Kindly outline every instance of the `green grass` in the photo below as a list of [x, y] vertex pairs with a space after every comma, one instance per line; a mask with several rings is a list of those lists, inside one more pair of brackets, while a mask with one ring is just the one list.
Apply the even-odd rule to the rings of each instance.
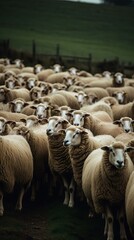
[[134, 19], [133, 15], [134, 9], [133, 7], [127, 7], [104, 5], [96, 5], [77, 2], [59, 1], [46, 1], [40, 0], [36, 1], [30, 0], [25, 1], [9, 0], [5, 0], [0, 2], [0, 39], [10, 39], [11, 47], [18, 50], [31, 52], [32, 48], [32, 41], [35, 40], [37, 47], [37, 52], [47, 54], [55, 54], [56, 50], [56, 45], [60, 43], [60, 53], [63, 55], [71, 55], [85, 57], [90, 53], [92, 54], [94, 60], [112, 59], [118, 56], [121, 61], [133, 61], [134, 45], [134, 33], [133, 29], [134, 23]]

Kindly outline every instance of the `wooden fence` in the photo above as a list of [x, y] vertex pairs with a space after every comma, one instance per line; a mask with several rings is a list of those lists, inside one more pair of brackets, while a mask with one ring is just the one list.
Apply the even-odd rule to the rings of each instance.
[[134, 73], [134, 63], [129, 62], [122, 62], [117, 58], [109, 60], [105, 59], [102, 61], [97, 62], [93, 60], [93, 56], [90, 52], [87, 57], [66, 56], [61, 54], [60, 51], [60, 45], [58, 44], [56, 45], [55, 52], [54, 54], [41, 54], [37, 53], [36, 48], [36, 44], [34, 40], [33, 41], [31, 47], [31, 52], [20, 52], [11, 48], [10, 45], [10, 41], [11, 40], [8, 39], [4, 40], [0, 40], [0, 57], [10, 57], [8, 58], [15, 60], [13, 59], [19, 58], [24, 60], [25, 65], [31, 65], [31, 66], [37, 63], [40, 63], [47, 68], [48, 67], [52, 66], [53, 64], [58, 63], [66, 67], [64, 68], [67, 69], [72, 66], [76, 67], [81, 70], [85, 70], [92, 73], [92, 74], [96, 73], [100, 73], [106, 70], [108, 70], [114, 73], [120, 71], [124, 73], [127, 77], [131, 77]]

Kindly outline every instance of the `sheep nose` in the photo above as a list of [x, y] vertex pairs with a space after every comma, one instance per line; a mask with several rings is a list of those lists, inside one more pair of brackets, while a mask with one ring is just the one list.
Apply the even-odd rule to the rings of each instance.
[[47, 129], [46, 132], [47, 135], [50, 135], [51, 131], [51, 129]]
[[78, 123], [74, 123], [74, 126], [79, 126], [79, 124]]
[[125, 133], [126, 131], [127, 133], [131, 130], [129, 129], [125, 129]]
[[63, 143], [64, 146], [68, 146], [69, 145], [69, 141], [68, 140], [64, 140]]
[[120, 169], [123, 165], [123, 161], [117, 160], [118, 166]]

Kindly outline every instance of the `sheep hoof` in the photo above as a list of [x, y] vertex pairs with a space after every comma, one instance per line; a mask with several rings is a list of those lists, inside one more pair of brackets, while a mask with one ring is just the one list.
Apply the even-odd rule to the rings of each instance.
[[4, 210], [5, 209], [0, 209], [0, 216], [3, 216]]
[[91, 218], [95, 217], [93, 216], [95, 215], [91, 212], [90, 211], [88, 217]]
[[68, 207], [73, 208], [74, 207], [74, 203], [69, 203]]

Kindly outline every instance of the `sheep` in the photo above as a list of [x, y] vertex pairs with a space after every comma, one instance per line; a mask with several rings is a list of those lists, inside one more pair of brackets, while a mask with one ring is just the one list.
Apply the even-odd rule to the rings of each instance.
[[67, 88], [68, 87], [64, 84], [60, 83], [54, 83], [50, 86], [52, 87], [52, 91], [50, 92], [54, 93], [61, 90], [66, 90]]
[[114, 141], [114, 138], [113, 137], [109, 135], [93, 136], [92, 132], [84, 128], [71, 125], [65, 130], [65, 137], [63, 142], [64, 146], [69, 146], [69, 152], [71, 160], [71, 162], [73, 170], [74, 178], [77, 184], [80, 189], [82, 188], [82, 170], [84, 162], [86, 158], [93, 150], [98, 148], [106, 144], [109, 144]]
[[28, 115], [26, 119], [21, 118], [23, 119], [20, 119], [20, 123], [21, 122], [27, 127], [31, 129], [34, 129], [35, 132], [37, 130], [38, 133], [40, 130], [41, 134], [42, 132], [46, 132], [47, 125], [48, 121], [47, 118], [40, 119], [36, 116], [34, 115], [30, 115], [29, 117]]
[[70, 67], [68, 70], [69, 74], [72, 75], [78, 75], [76, 74], [80, 71], [75, 67]]
[[116, 98], [119, 104], [125, 104], [129, 102], [128, 98], [127, 100], [127, 96], [126, 92], [125, 92], [122, 90], [117, 90], [119, 91], [114, 91], [112, 95], [112, 96]]
[[39, 118], [41, 119], [45, 117], [45, 118], [49, 118], [51, 116], [52, 112], [52, 108], [47, 101], [46, 102], [37, 104], [34, 105], [34, 104], [29, 105], [22, 109], [22, 113], [27, 115], [27, 116], [31, 115], [35, 115]]
[[4, 213], [3, 198], [5, 193], [12, 193], [16, 184], [19, 188], [19, 193], [16, 205], [16, 209], [20, 211], [21, 211], [23, 198], [26, 191], [30, 186], [33, 176], [33, 158], [29, 145], [25, 139], [21, 136], [13, 135], [7, 135], [5, 136], [0, 136], [0, 153], [1, 151], [0, 158], [0, 215], [1, 217]]
[[6, 120], [19, 122], [21, 118], [22, 119], [26, 119], [27, 116], [25, 114], [19, 113], [10, 112], [4, 111], [0, 111], [0, 117], [2, 117], [6, 119]]
[[17, 79], [12, 76], [10, 77], [9, 78], [5, 80], [5, 87], [8, 88], [13, 89], [17, 87], [18, 86], [20, 86], [19, 81], [18, 83]]
[[26, 101], [30, 101], [31, 100], [29, 90], [24, 88], [14, 89], [10, 89], [5, 87], [1, 87], [1, 99], [4, 103], [8, 103], [10, 101], [15, 100], [13, 99], [20, 97], [18, 98], [22, 98]]
[[[125, 101], [126, 103], [134, 101], [134, 88], [130, 86], [123, 86], [125, 87], [120, 87], [118, 90], [119, 91], [123, 91], [125, 95]], [[116, 91], [117, 92], [117, 88], [115, 87], [107, 87], [106, 89], [108, 92], [110, 96], [115, 96]]]
[[39, 98], [44, 96], [45, 95], [46, 95], [44, 90], [37, 86], [33, 87], [30, 91], [30, 100], [32, 101]]
[[121, 125], [124, 131], [125, 132], [129, 133], [127, 132], [133, 132], [134, 128], [133, 126], [134, 122], [134, 120], [132, 118], [128, 117], [124, 117], [120, 118], [120, 119], [113, 122], [114, 124], [118, 124], [120, 127]]
[[113, 112], [113, 119], [116, 120], [120, 120], [120, 118], [125, 117], [129, 117], [133, 119], [134, 119], [134, 101], [132, 102], [130, 102], [126, 104], [122, 104], [122, 105], [118, 103], [118, 102], [114, 97], [110, 97], [110, 96], [108, 97], [104, 97], [102, 100], [110, 105]]
[[130, 103], [120, 105], [114, 104], [111, 106], [113, 113], [113, 118], [114, 120], [118, 120], [123, 117], [128, 117], [134, 119], [134, 101], [132, 102], [128, 102]]
[[63, 78], [63, 82], [67, 87], [68, 90], [69, 88], [69, 87], [73, 85], [75, 82], [75, 77], [73, 76], [66, 76]]
[[103, 111], [107, 113], [108, 113], [109, 116], [112, 122], [113, 118], [113, 112], [111, 108], [108, 104], [101, 100], [99, 100], [99, 101], [91, 105], [86, 105], [82, 107], [81, 108], [82, 111], [86, 111], [90, 113], [92, 113], [98, 111]]
[[42, 182], [44, 185], [46, 178], [47, 178], [49, 173], [48, 158], [48, 142], [46, 133], [42, 131], [41, 133], [39, 126], [35, 129], [33, 128], [29, 128], [25, 126], [20, 126], [15, 128], [14, 134], [21, 135], [26, 139], [30, 147], [33, 157], [33, 172], [32, 187], [31, 200], [34, 201], [37, 197], [37, 190], [41, 190], [40, 189]]
[[[91, 130], [92, 131], [94, 135], [99, 135], [106, 134], [113, 135], [111, 136], [115, 137], [119, 134], [123, 132], [122, 128], [119, 128], [121, 127], [115, 125], [111, 122], [106, 122], [103, 118], [103, 121], [96, 116], [95, 116], [92, 114], [91, 114], [78, 110], [73, 112], [73, 125], [80, 126], [82, 126], [86, 128]], [[102, 112], [102, 119], [103, 117], [103, 110]]]
[[51, 67], [55, 73], [57, 73], [62, 72], [62, 71], [64, 67], [59, 64], [55, 64], [52, 66]]
[[88, 98], [87, 94], [84, 93], [84, 91], [77, 91], [76, 95], [75, 96], [78, 102], [80, 107], [81, 107], [87, 103], [87, 98]]
[[44, 70], [43, 66], [40, 64], [35, 64], [33, 68], [33, 73], [36, 74], [40, 73], [43, 69]]
[[108, 79], [105, 77], [101, 77], [103, 78], [99, 78], [96, 80], [92, 81], [89, 83], [89, 87], [97, 87], [104, 88], [104, 89], [108, 87], [111, 87], [112, 85], [112, 79]]
[[55, 176], [59, 178], [64, 186], [64, 199], [63, 204], [68, 205], [66, 206], [73, 207], [74, 205], [74, 190], [75, 186], [72, 169], [70, 158], [70, 156], [68, 150], [63, 144], [64, 135], [63, 134], [59, 132], [59, 130], [64, 129], [69, 125], [69, 122], [65, 119], [59, 116], [53, 116], [48, 119], [48, 126], [46, 131], [48, 136], [49, 148], [49, 165], [53, 175], [55, 178]]
[[53, 89], [53, 88], [52, 84], [47, 83], [42, 81], [38, 81], [38, 85], [37, 86], [41, 88], [44, 92], [45, 95], [49, 95], [47, 94], [52, 93]]
[[26, 81], [30, 78], [36, 78], [36, 75], [34, 73], [28, 72], [21, 72], [21, 73], [17, 75], [17, 79], [20, 84], [20, 85], [24, 87], [26, 83]]
[[126, 152], [133, 150], [133, 147], [127, 147], [121, 142], [114, 142], [109, 145], [103, 146], [102, 147], [92, 151], [86, 159], [84, 163], [82, 174], [82, 188], [90, 206], [93, 211], [97, 214], [101, 214], [105, 216], [105, 223], [104, 234], [107, 235], [107, 240], [114, 240], [114, 231], [113, 226], [114, 218], [114, 212], [116, 209], [117, 217], [119, 222], [120, 228], [120, 239], [124, 239], [127, 240], [124, 224], [125, 214], [124, 203], [125, 205], [125, 191], [130, 175], [134, 169], [134, 165]]
[[88, 84], [84, 86], [83, 91], [87, 94], [89, 99], [88, 102], [89, 104], [92, 104], [92, 102], [90, 103], [90, 96], [92, 96], [92, 95], [96, 97], [95, 101], [97, 101], [103, 98], [104, 97], [109, 96], [109, 95], [106, 89], [105, 89], [98, 87], [88, 87]]
[[0, 135], [6, 135], [10, 134], [10, 133], [12, 129], [12, 127], [14, 127], [16, 125], [14, 121], [6, 120], [6, 118], [2, 117], [0, 117]]
[[129, 180], [126, 187], [125, 198], [125, 208], [127, 221], [131, 235], [134, 237], [134, 171], [133, 171], [130, 176]]
[[68, 120], [69, 121], [70, 121], [70, 117], [69, 113], [72, 113], [70, 112], [75, 111], [69, 107], [65, 105], [66, 106], [61, 106], [56, 108], [55, 106], [54, 110], [53, 108], [52, 115], [56, 115], [57, 117], [57, 115], [62, 117]]
[[9, 102], [10, 111], [12, 112], [21, 113], [23, 108], [27, 106], [28, 105], [30, 104], [28, 103], [23, 99], [21, 98], [15, 98], [14, 100]]
[[67, 72], [60, 72], [58, 73], [54, 73], [49, 75], [45, 80], [46, 82], [53, 83], [63, 83], [64, 77], [67, 77], [71, 75]]
[[65, 98], [67, 102], [67, 104], [61, 104], [64, 105], [68, 105], [70, 108], [75, 109], [80, 109], [79, 103], [78, 102], [76, 98], [74, 93], [62, 90], [62, 91], [57, 92], [57, 95], [59, 93], [60, 94], [65, 97]]
[[118, 72], [114, 74], [112, 83], [113, 87], [123, 87], [125, 84], [124, 77], [122, 73]]
[[25, 82], [25, 87], [29, 90], [31, 90], [33, 87], [38, 86], [39, 86], [38, 83], [38, 81], [36, 77], [32, 77], [28, 78]]
[[38, 80], [41, 81], [45, 82], [48, 77], [54, 74], [54, 71], [51, 69], [44, 69], [38, 73], [37, 74]]

